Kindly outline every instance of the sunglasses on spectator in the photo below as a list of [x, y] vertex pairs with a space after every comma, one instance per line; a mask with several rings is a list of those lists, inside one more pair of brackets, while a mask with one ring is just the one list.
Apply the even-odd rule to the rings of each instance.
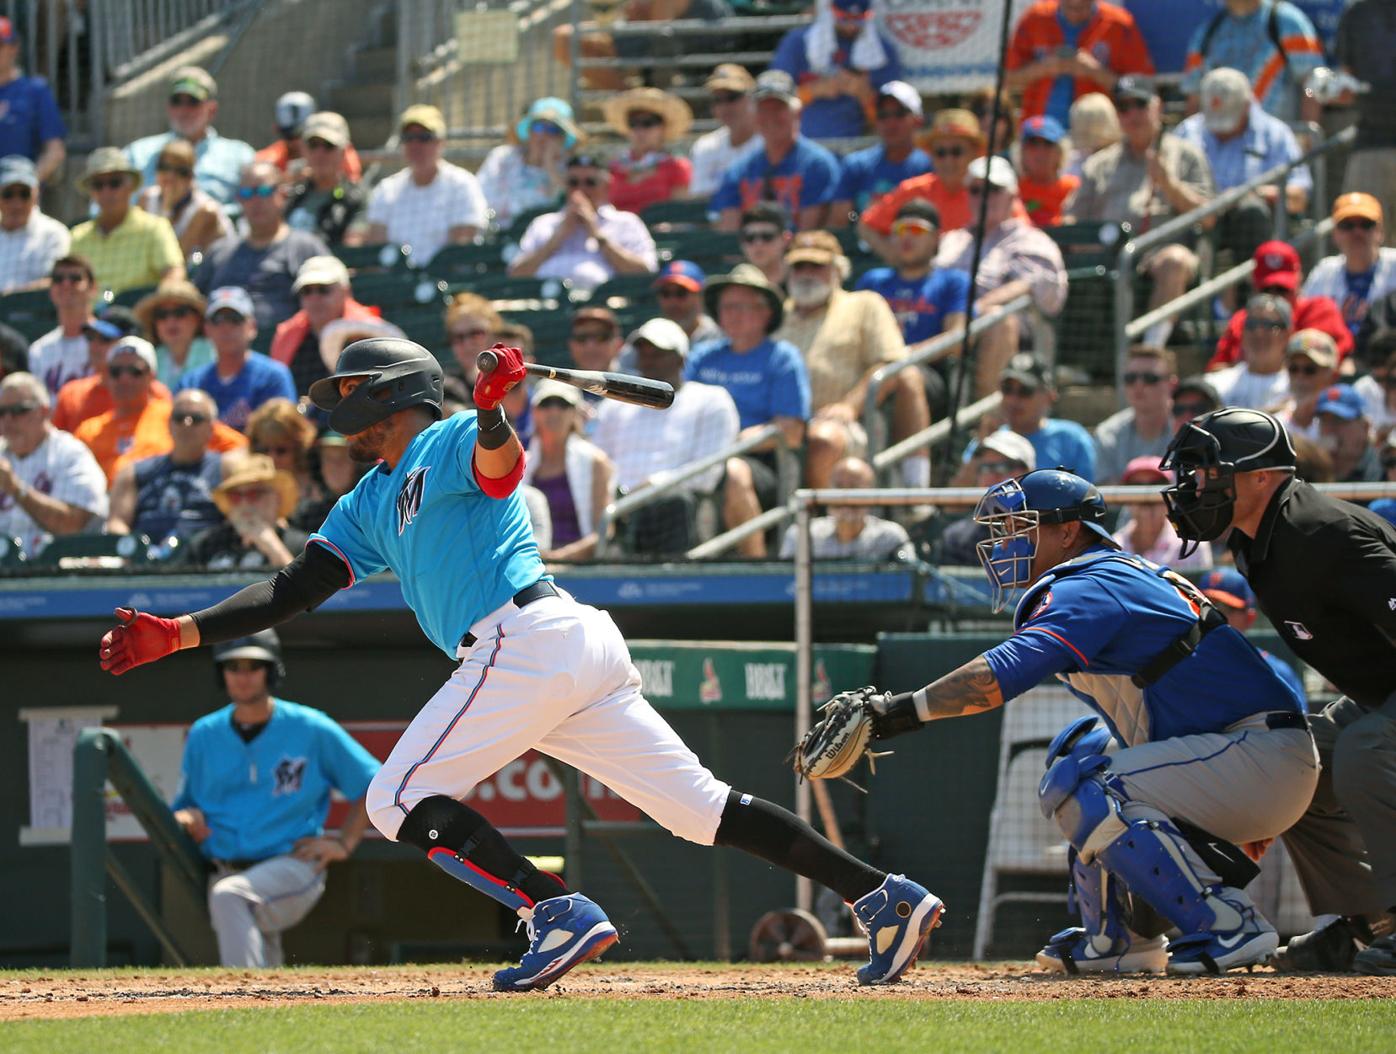
[[157, 164], [157, 172], [170, 174], [187, 179], [192, 178], [194, 174], [193, 169], [186, 166], [172, 163], [161, 162]]
[[301, 287], [298, 295], [307, 296], [326, 296], [330, 294], [335, 287], [324, 284], [309, 284]]
[[0, 406], [0, 418], [11, 416], [17, 417], [30, 412], [39, 408], [40, 404], [36, 402], [22, 402], [13, 404]]
[[331, 151], [336, 149], [335, 145], [326, 140], [314, 136], [306, 141], [307, 149], [321, 151]]
[[932, 156], [938, 159], [960, 158], [966, 155], [968, 151], [964, 146], [954, 145], [956, 146], [943, 146], [932, 148]]
[[533, 122], [530, 126], [530, 131], [537, 131], [543, 134], [554, 136], [561, 136], [565, 134], [563, 129], [554, 122], [541, 120]]
[[572, 333], [570, 338], [573, 342], [585, 344], [594, 343], [604, 343], [608, 342], [613, 338], [609, 331], [604, 332], [598, 331], [583, 331]]
[[423, 131], [421, 132], [405, 132], [400, 135], [400, 141], [403, 143], [415, 143], [418, 144], [436, 142], [437, 136], [430, 132]]
[[202, 101], [191, 95], [182, 93], [171, 96], [169, 100], [169, 105], [174, 107], [189, 108], [200, 106]]
[[1009, 473], [1014, 472], [1018, 467], [1018, 463], [1006, 460], [997, 460], [995, 461], [982, 461], [978, 463], [977, 468], [978, 472], [990, 472], [998, 474]]
[[237, 197], [241, 200], [247, 201], [256, 198], [268, 198], [274, 195], [278, 189], [275, 184], [265, 184], [254, 187], [239, 187], [237, 191]]
[[87, 281], [88, 276], [84, 273], [78, 272], [56, 272], [51, 277], [51, 283], [55, 285], [71, 284], [75, 285], [79, 285]]
[[472, 329], [453, 331], [449, 334], [449, 338], [452, 343], [462, 343], [475, 340], [490, 335], [490, 330], [483, 328], [476, 328]]
[[227, 492], [228, 500], [234, 504], [259, 501], [272, 492], [268, 488], [264, 487], [249, 487], [235, 489]]
[[657, 296], [661, 299], [678, 299], [687, 298], [695, 295], [693, 290], [672, 283], [663, 285], [657, 290]]
[[648, 129], [662, 126], [664, 122], [663, 118], [655, 114], [643, 113], [633, 113], [627, 119], [627, 126], [632, 129]]
[[88, 180], [88, 188], [93, 191], [117, 190], [127, 187], [128, 179], [124, 176], [113, 176], [109, 177], [96, 177]]
[[780, 237], [780, 233], [777, 229], [759, 228], [749, 228], [741, 231], [739, 237], [741, 242], [749, 244], [756, 243], [772, 243]]
[[1011, 383], [1001, 384], [999, 390], [1001, 395], [1005, 397], [1028, 398], [1036, 394], [1037, 390], [1019, 384]]
[[192, 317], [197, 316], [197, 311], [189, 306], [183, 305], [169, 308], [157, 308], [153, 310], [152, 317], [155, 322]]
[[1288, 324], [1279, 320], [1271, 319], [1247, 318], [1243, 326], [1243, 330], [1254, 332], [1267, 330], [1273, 332], [1278, 332], [1288, 329]]
[[1157, 385], [1167, 379], [1165, 375], [1144, 371], [1126, 372], [1122, 375], [1123, 383], [1127, 386], [1133, 384]]
[[30, 187], [26, 185], [21, 184], [5, 187], [0, 193], [0, 200], [13, 200], [28, 201], [32, 196], [32, 191]]
[[212, 419], [211, 415], [190, 411], [188, 412], [172, 414], [171, 420], [183, 426], [189, 427], [209, 423]]
[[569, 177], [567, 181], [568, 188], [594, 188], [602, 185], [603, 181], [601, 177], [595, 176], [588, 176], [586, 177]]
[[1118, 114], [1123, 114], [1138, 110], [1147, 109], [1149, 103], [1143, 100], [1137, 99], [1126, 99], [1116, 102], [1116, 110]]
[[973, 184], [967, 187], [968, 194], [972, 196], [980, 196], [986, 193], [992, 194], [1005, 192], [1005, 188], [994, 185], [980, 182]]
[[1313, 363], [1304, 363], [1292, 362], [1287, 365], [1287, 371], [1291, 374], [1298, 374], [1306, 376], [1312, 376], [1320, 373], [1321, 367]]
[[900, 236], [911, 234], [928, 234], [934, 232], [936, 228], [930, 221], [923, 219], [902, 219], [894, 222], [891, 229], [894, 236]]
[[138, 378], [147, 375], [150, 371], [144, 365], [114, 365], [108, 367], [108, 374], [113, 378], [118, 379], [125, 377]]
[[1376, 222], [1369, 219], [1347, 219], [1337, 224], [1336, 229], [1342, 231], [1351, 231], [1355, 230], [1370, 231], [1376, 227]]
[[1171, 410], [1172, 416], [1177, 417], [1188, 415], [1196, 417], [1207, 413], [1215, 408], [1209, 403], [1193, 402], [1175, 402]]
[[246, 319], [235, 311], [229, 310], [221, 310], [214, 313], [207, 321], [214, 325], [242, 325]]
[[734, 103], [744, 98], [744, 94], [729, 92], [714, 92], [711, 97], [713, 105], [724, 105]]
[[900, 107], [893, 108], [879, 109], [876, 114], [877, 120], [887, 120], [904, 118], [912, 115], [911, 111]]

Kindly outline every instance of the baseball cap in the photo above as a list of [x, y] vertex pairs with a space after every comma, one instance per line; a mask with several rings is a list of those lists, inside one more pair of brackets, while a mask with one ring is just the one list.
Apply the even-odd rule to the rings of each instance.
[[1171, 483], [1172, 479], [1171, 475], [1160, 467], [1161, 461], [1160, 457], [1146, 455], [1131, 459], [1126, 465], [1121, 477], [1121, 482], [1125, 484], [1143, 484], [1152, 482]]
[[176, 71], [171, 80], [168, 95], [171, 97], [182, 94], [189, 95], [202, 102], [212, 98], [216, 98], [218, 93], [216, 81], [205, 69], [195, 66], [185, 66]]
[[1189, 393], [1199, 395], [1209, 402], [1212, 409], [1222, 406], [1219, 394], [1204, 374], [1196, 374], [1183, 379], [1174, 387], [1173, 396], [1175, 400], [1181, 395]]
[[1297, 251], [1286, 242], [1271, 239], [1258, 246], [1253, 256], [1255, 267], [1253, 276], [1255, 287], [1259, 289], [1276, 286], [1289, 290], [1295, 290], [1299, 283], [1301, 266]]
[[991, 450], [1010, 460], [1020, 464], [1028, 471], [1036, 470], [1036, 453], [1030, 441], [1025, 437], [1009, 429], [1004, 428], [990, 434], [979, 442], [979, 450]]
[[536, 408], [544, 401], [551, 398], [562, 399], [574, 408], [582, 408], [584, 400], [581, 391], [574, 386], [550, 379], [542, 379], [533, 389], [530, 399], [530, 405]]
[[1118, 79], [1113, 94], [1114, 100], [1149, 101], [1157, 97], [1157, 91], [1151, 80], [1134, 76], [1125, 76]]
[[84, 325], [84, 333], [93, 333], [105, 340], [112, 341], [117, 340], [126, 335], [138, 333], [140, 329], [139, 321], [131, 310], [121, 305], [110, 305], [97, 313], [95, 319]]
[[836, 236], [826, 231], [818, 230], [811, 230], [797, 233], [785, 255], [785, 262], [789, 267], [799, 263], [812, 263], [818, 265], [830, 265], [843, 254], [841, 246]]
[[316, 100], [304, 91], [291, 91], [280, 96], [275, 104], [274, 110], [276, 127], [284, 134], [298, 136], [302, 134], [302, 127], [310, 116], [317, 110]]
[[125, 335], [118, 340], [107, 350], [106, 361], [109, 365], [119, 354], [134, 354], [141, 358], [153, 374], [157, 369], [157, 362], [154, 348], [149, 342], [139, 336], [131, 335]]
[[301, 130], [301, 137], [307, 140], [314, 138], [321, 139], [336, 147], [342, 147], [349, 143], [351, 138], [348, 124], [344, 117], [338, 113], [330, 111], [321, 111], [311, 114], [305, 121]]
[[724, 63], [717, 66], [705, 82], [704, 86], [709, 92], [724, 91], [746, 94], [752, 91], [756, 85], [756, 81], [745, 67], [734, 63]]
[[1368, 507], [1369, 511], [1381, 517], [1396, 527], [1396, 499], [1385, 498], [1372, 501]]
[[1054, 144], [1060, 143], [1067, 133], [1065, 128], [1058, 119], [1049, 115], [1036, 115], [1023, 121], [1021, 128], [1021, 138], [1023, 142], [1033, 139], [1039, 139]]
[[649, 320], [632, 333], [629, 338], [629, 342], [632, 346], [638, 341], [643, 340], [660, 349], [678, 353], [682, 358], [686, 358], [690, 347], [689, 338], [678, 324], [666, 318], [657, 317]]
[[230, 310], [245, 319], [254, 317], [254, 306], [250, 296], [246, 289], [236, 286], [225, 286], [212, 291], [208, 298], [205, 317], [211, 319], [219, 310]]
[[18, 41], [19, 37], [18, 33], [11, 19], [7, 17], [0, 17], [0, 43], [14, 43]]
[[19, 184], [28, 186], [32, 189], [37, 189], [39, 185], [35, 166], [30, 159], [21, 155], [8, 155], [0, 159], [0, 187], [4, 187]]
[[1337, 364], [1338, 354], [1335, 340], [1328, 334], [1318, 329], [1304, 329], [1295, 333], [1291, 338], [1286, 349], [1287, 357], [1303, 356], [1308, 358], [1318, 366], [1324, 368], [1332, 368]]
[[1005, 158], [999, 155], [989, 157], [983, 156], [974, 159], [969, 165], [968, 174], [970, 180], [981, 180], [1015, 195], [1018, 191], [1018, 180], [1011, 163]]
[[1239, 571], [1233, 568], [1216, 568], [1206, 572], [1197, 583], [1201, 592], [1210, 599], [1233, 608], [1249, 609], [1255, 606], [1255, 596], [1249, 585]]
[[1340, 384], [1327, 387], [1320, 396], [1315, 409], [1316, 414], [1331, 414], [1345, 421], [1355, 421], [1365, 416], [1365, 409], [1361, 396], [1352, 385]]
[[880, 87], [877, 94], [879, 98], [886, 97], [894, 99], [905, 109], [919, 117], [923, 115], [923, 103], [919, 92], [905, 81], [893, 80], [887, 82]]
[[1200, 107], [1206, 128], [1214, 134], [1229, 134], [1237, 129], [1249, 110], [1253, 96], [1250, 80], [1242, 71], [1228, 67], [1219, 67], [1208, 72], [1202, 79], [1200, 86]]
[[349, 287], [350, 276], [344, 263], [334, 256], [322, 255], [308, 258], [299, 267], [291, 290], [293, 295], [299, 293], [305, 286], [312, 285], [341, 286]]
[[1291, 305], [1287, 299], [1274, 293], [1259, 293], [1254, 295], [1247, 301], [1246, 308], [1247, 316], [1263, 311], [1269, 313], [1278, 314], [1287, 327], [1292, 325], [1293, 313]]
[[424, 104], [416, 104], [406, 108], [401, 115], [397, 123], [399, 132], [412, 125], [417, 125], [427, 130], [439, 138], [444, 137], [446, 130], [446, 123], [441, 111], [435, 106]]
[[653, 284], [656, 287], [662, 284], [675, 284], [696, 293], [701, 292], [706, 282], [706, 274], [696, 263], [686, 260], [673, 260], [666, 263], [660, 270]]
[[1334, 222], [1339, 223], [1350, 218], [1368, 219], [1379, 223], [1383, 221], [1383, 209], [1378, 199], [1369, 194], [1357, 192], [1342, 194], [1335, 200], [1331, 214]]
[[938, 231], [942, 226], [942, 221], [939, 211], [934, 204], [925, 199], [913, 198], [900, 205], [895, 219], [912, 218], [925, 220], [933, 224]]
[[585, 321], [592, 321], [599, 322], [608, 327], [612, 335], [618, 334], [621, 329], [619, 320], [615, 313], [608, 308], [597, 306], [589, 306], [578, 310], [572, 317], [569, 329], [573, 332], [579, 324]]
[[776, 99], [782, 101], [792, 108], [798, 109], [801, 104], [797, 93], [795, 81], [790, 74], [781, 70], [771, 69], [763, 72], [756, 78], [753, 96], [755, 100]]
[[1000, 379], [1013, 379], [1033, 389], [1053, 387], [1050, 367], [1040, 358], [1029, 352], [1019, 352], [1012, 356], [1001, 372]]

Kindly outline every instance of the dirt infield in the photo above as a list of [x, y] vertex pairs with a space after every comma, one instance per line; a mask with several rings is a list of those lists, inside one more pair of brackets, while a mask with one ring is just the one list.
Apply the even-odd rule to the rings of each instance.
[[0, 977], [0, 1021], [294, 1005], [299, 1003], [426, 999], [623, 998], [631, 999], [840, 998], [944, 999], [998, 1001], [1082, 998], [1249, 999], [1396, 999], [1396, 979], [1331, 975], [1295, 977], [1262, 970], [1216, 978], [1065, 979], [1036, 973], [1023, 964], [926, 964], [910, 972], [902, 984], [886, 989], [857, 989], [850, 966], [601, 964], [581, 968], [546, 993], [530, 995], [497, 994], [489, 989], [491, 969], [477, 966], [369, 967], [304, 968], [268, 971], [121, 971], [82, 973], [49, 972]]

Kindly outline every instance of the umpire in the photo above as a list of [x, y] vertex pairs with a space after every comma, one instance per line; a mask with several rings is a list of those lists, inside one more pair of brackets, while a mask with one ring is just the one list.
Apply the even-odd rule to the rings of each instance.
[[1170, 519], [1187, 546], [1216, 540], [1232, 527], [1228, 546], [1266, 616], [1293, 651], [1345, 694], [1310, 719], [1324, 770], [1307, 814], [1283, 837], [1315, 915], [1348, 916], [1294, 940], [1280, 955], [1283, 968], [1303, 970], [1350, 969], [1370, 974], [1396, 975], [1396, 935], [1374, 939], [1366, 923], [1396, 912], [1396, 528], [1364, 508], [1323, 495], [1295, 476], [1296, 454], [1283, 426], [1271, 415], [1251, 409], [1222, 408], [1181, 426], [1168, 450], [1163, 467], [1176, 471], [1177, 482], [1163, 492]]

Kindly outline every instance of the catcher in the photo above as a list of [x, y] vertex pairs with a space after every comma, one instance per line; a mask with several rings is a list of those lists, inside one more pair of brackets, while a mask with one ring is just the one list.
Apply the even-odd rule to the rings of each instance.
[[[1051, 744], [1039, 794], [1043, 814], [1057, 822], [1071, 846], [1072, 899], [1082, 925], [1058, 932], [1036, 958], [1051, 971], [1216, 973], [1265, 961], [1277, 948], [1277, 934], [1243, 890], [1258, 871], [1238, 845], [1273, 839], [1304, 814], [1319, 775], [1315, 747], [1298, 700], [1253, 647], [1195, 587], [1172, 571], [1120, 551], [1103, 525], [1108, 510], [1098, 492], [1085, 478], [1047, 468], [991, 486], [974, 515], [991, 533], [977, 548], [1000, 611], [1009, 591], [1025, 590], [1017, 605], [1011, 638], [915, 693], [894, 695], [867, 688], [835, 697], [795, 753], [797, 770], [812, 778], [840, 777], [885, 740], [934, 720], [993, 710], [1054, 675], [1099, 715], [1072, 722]], [[1161, 934], [1175, 927], [1182, 935], [1167, 942]]]

